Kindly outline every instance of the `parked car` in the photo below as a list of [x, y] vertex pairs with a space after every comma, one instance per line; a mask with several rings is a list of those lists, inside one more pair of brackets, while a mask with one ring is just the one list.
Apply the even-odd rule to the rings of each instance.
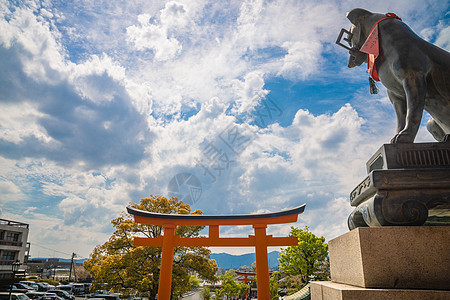
[[66, 291], [58, 289], [51, 290], [52, 293], [54, 293], [60, 297], [67, 300], [75, 300], [75, 296], [74, 296], [70, 294]]
[[35, 283], [37, 282], [31, 281], [20, 281], [19, 283], [26, 285], [32, 288], [37, 291], [39, 288], [39, 286]]
[[69, 293], [69, 294], [73, 294], [73, 291], [74, 289], [72, 285], [58, 285], [57, 287], [56, 285], [56, 289], [61, 290], [63, 290]]
[[[11, 293], [11, 300], [30, 300], [30, 298], [26, 295], [22, 293]], [[3, 300], [9, 300], [9, 292], [0, 292], [0, 299]]]
[[30, 299], [35, 299], [44, 300], [42, 299], [49, 300], [65, 300], [57, 295], [56, 293], [40, 292], [30, 292], [26, 294]]
[[29, 291], [35, 290], [30, 286], [25, 284], [19, 283], [14, 283], [14, 286], [18, 289], [25, 289]]
[[74, 295], [80, 295], [85, 293], [85, 288], [84, 284], [80, 283], [69, 283], [69, 285], [71, 285], [73, 289], [72, 290]]
[[31, 287], [37, 291], [42, 292], [43, 292], [47, 291], [47, 287], [43, 284], [39, 282], [29, 281], [20, 281], [19, 283], [25, 284]]
[[30, 291], [32, 292], [27, 292], [26, 295], [31, 299], [38, 299], [44, 296], [45, 296], [46, 293], [42, 292], [34, 291]]
[[41, 282], [39, 283], [45, 287], [47, 291], [50, 290], [54, 289], [56, 287], [53, 285], [49, 284], [46, 282]]
[[64, 299], [60, 297], [55, 294], [51, 295], [46, 295], [38, 299], [41, 300], [62, 300]]
[[8, 288], [9, 289], [4, 289], [4, 288], [1, 290], [6, 291], [12, 290], [10, 291], [12, 292], [18, 293], [22, 293], [24, 294], [30, 290], [26, 289], [23, 289], [15, 285], [13, 285]]
[[44, 283], [40, 282], [35, 282], [35, 283], [38, 287], [38, 291], [40, 291], [44, 292], [48, 291], [48, 289], [47, 287]]
[[83, 283], [84, 287], [84, 290], [85, 294], [89, 294], [90, 291], [89, 291], [92, 284], [93, 283]]

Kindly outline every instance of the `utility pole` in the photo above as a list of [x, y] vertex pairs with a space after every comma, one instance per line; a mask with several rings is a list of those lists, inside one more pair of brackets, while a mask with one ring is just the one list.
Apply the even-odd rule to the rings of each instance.
[[74, 272], [75, 282], [78, 282], [76, 271], [76, 262], [74, 259], [73, 264], [73, 268]]
[[69, 275], [69, 279], [68, 282], [70, 283], [72, 271], [72, 269], [74, 270], [75, 278], [75, 283], [77, 280], [76, 272], [75, 268], [74, 259], [76, 256], [76, 254], [74, 253], [72, 253], [71, 262]]

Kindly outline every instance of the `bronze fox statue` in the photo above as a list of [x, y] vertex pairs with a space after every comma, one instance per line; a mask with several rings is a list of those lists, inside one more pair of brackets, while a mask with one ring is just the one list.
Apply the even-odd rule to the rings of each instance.
[[[348, 33], [348, 41], [351, 48], [345, 47], [350, 50], [349, 68], [360, 66], [363, 62], [367, 62], [372, 78], [381, 82], [386, 87], [389, 98], [393, 105], [396, 114], [397, 122], [396, 135], [392, 138], [391, 143], [413, 143], [421, 123], [424, 108], [432, 117], [427, 124], [427, 128], [437, 141], [448, 140], [450, 132], [450, 53], [422, 39], [416, 34], [394, 14], [386, 14], [373, 13], [360, 8], [356, 8], [347, 13], [347, 17], [353, 25]], [[370, 54], [373, 49], [375, 54]]]

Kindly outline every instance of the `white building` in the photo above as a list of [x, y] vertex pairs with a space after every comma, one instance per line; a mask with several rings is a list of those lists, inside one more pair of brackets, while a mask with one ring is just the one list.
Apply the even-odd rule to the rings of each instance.
[[29, 229], [29, 225], [24, 223], [8, 220], [0, 219], [0, 278], [8, 278], [12, 277], [12, 263], [18, 260], [21, 264], [18, 273], [25, 273], [25, 268], [24, 264], [27, 262], [29, 251], [29, 243], [27, 243]]

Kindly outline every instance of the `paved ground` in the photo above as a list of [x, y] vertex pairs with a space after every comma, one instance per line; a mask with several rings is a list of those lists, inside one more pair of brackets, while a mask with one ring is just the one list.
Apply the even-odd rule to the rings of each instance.
[[186, 294], [181, 298], [184, 300], [203, 300], [201, 296], [200, 295], [200, 291], [196, 292], [194, 292]]

